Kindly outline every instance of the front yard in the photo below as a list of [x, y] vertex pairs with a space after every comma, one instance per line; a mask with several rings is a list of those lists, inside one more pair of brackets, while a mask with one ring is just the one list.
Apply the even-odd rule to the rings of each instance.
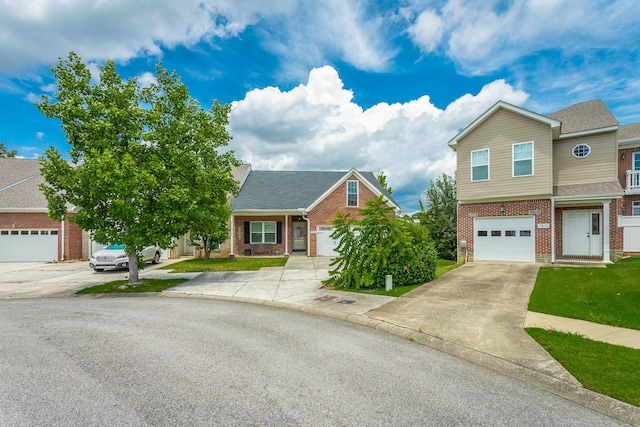
[[[629, 258], [603, 268], [551, 267], [541, 267], [529, 304], [529, 310], [544, 313], [633, 329], [640, 329], [640, 258]], [[585, 388], [607, 395], [636, 406], [640, 405], [640, 350], [593, 341], [577, 335], [528, 327], [527, 332], [582, 383]]]

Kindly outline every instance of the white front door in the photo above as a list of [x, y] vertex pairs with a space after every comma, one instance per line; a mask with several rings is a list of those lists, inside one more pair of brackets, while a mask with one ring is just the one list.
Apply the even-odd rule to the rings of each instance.
[[335, 250], [338, 244], [338, 241], [331, 238], [333, 231], [333, 226], [318, 226], [316, 234], [317, 242], [317, 256], [329, 256], [334, 257], [339, 255]]
[[293, 250], [306, 250], [307, 248], [306, 240], [307, 228], [307, 221], [301, 222], [293, 222]]
[[563, 255], [578, 256], [602, 256], [602, 223], [601, 218], [602, 211], [582, 210], [563, 210]]

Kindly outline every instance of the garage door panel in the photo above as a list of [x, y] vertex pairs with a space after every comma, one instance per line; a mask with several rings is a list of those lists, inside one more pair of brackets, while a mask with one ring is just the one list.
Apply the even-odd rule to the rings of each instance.
[[534, 219], [529, 217], [519, 218], [501, 218], [476, 218], [474, 222], [474, 260], [483, 261], [535, 262]]
[[56, 261], [58, 257], [58, 236], [56, 230], [0, 230], [0, 262], [43, 262]]

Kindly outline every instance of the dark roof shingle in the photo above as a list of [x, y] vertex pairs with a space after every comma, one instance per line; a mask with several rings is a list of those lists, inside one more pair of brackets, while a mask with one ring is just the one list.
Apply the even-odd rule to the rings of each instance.
[[579, 103], [568, 107], [548, 115], [548, 117], [561, 121], [561, 134], [565, 134], [593, 130], [610, 127], [618, 125], [617, 121], [601, 99]]

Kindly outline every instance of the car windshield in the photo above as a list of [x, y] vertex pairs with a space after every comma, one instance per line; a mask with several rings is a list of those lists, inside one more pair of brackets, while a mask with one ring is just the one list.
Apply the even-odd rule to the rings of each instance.
[[104, 249], [109, 250], [121, 250], [125, 249], [125, 245], [123, 244], [110, 244]]

